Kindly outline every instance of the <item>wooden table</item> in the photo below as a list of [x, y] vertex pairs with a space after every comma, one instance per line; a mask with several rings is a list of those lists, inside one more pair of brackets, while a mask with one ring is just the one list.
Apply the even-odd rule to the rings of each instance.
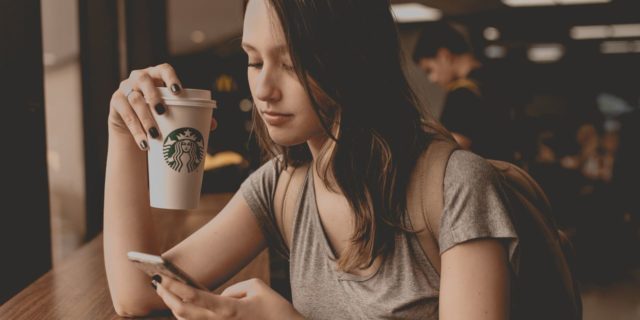
[[[48, 272], [0, 307], [0, 320], [37, 320], [41, 319], [82, 320], [123, 319], [116, 314], [109, 294], [104, 266], [103, 251], [103, 238], [101, 234], [72, 254], [68, 259]], [[232, 194], [203, 195], [199, 209], [186, 212], [154, 209], [154, 217], [157, 228], [164, 237], [162, 241], [164, 251], [171, 247], [201, 227], [220, 211], [230, 198]], [[266, 249], [250, 264], [216, 291], [220, 292], [233, 283], [251, 278], [259, 278], [269, 284], [269, 260], [268, 253]], [[169, 315], [155, 317], [151, 319], [176, 319]]]

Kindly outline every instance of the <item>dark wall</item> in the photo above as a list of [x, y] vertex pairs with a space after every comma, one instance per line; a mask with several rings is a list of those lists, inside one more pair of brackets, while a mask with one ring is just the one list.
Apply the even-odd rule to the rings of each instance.
[[46, 163], [46, 150], [41, 29], [40, 0], [11, 0], [0, 3], [0, 42], [2, 46], [0, 53], [0, 93], [2, 97], [3, 136], [2, 177], [0, 184], [2, 207], [0, 217], [0, 251], [1, 255], [0, 272], [0, 305], [9, 298], [51, 268], [50, 225], [47, 172]]
[[108, 134], [107, 123], [110, 99], [114, 91], [118, 89], [120, 81], [128, 77], [130, 71], [161, 63], [166, 60], [166, 1], [146, 0], [132, 1], [93, 0], [80, 0], [81, 53], [85, 142], [87, 213], [87, 241], [102, 231], [104, 196], [104, 188]]
[[106, 166], [107, 138], [107, 121], [109, 110], [109, 104], [112, 93], [117, 89], [120, 80], [118, 42], [118, 1], [106, 0], [80, 0], [79, 5], [81, 58], [84, 132], [85, 148], [87, 225], [87, 240], [91, 239], [102, 230], [104, 187], [104, 177]]

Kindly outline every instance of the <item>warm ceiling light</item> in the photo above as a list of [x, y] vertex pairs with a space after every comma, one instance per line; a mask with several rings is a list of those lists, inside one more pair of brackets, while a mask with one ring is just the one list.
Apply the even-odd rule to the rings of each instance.
[[485, 38], [486, 39], [490, 41], [494, 41], [499, 39], [500, 35], [500, 31], [497, 28], [493, 27], [488, 27], [484, 29], [483, 34]]
[[640, 24], [620, 24], [618, 25], [613, 25], [611, 26], [613, 35], [613, 37], [621, 38], [632, 37], [640, 37]]
[[391, 9], [397, 23], [414, 23], [419, 22], [434, 21], [438, 20], [442, 17], [442, 13], [440, 10], [428, 7], [422, 4], [416, 3], [405, 3], [401, 4], [395, 4], [391, 5]]
[[506, 5], [514, 7], [535, 6], [548, 6], [555, 5], [555, 1], [553, 0], [502, 0], [502, 2]]
[[600, 49], [601, 53], [606, 54], [615, 54], [636, 53], [640, 53], [640, 40], [633, 41], [606, 41], [601, 43]]
[[542, 6], [565, 5], [570, 5], [593, 4], [608, 3], [612, 0], [502, 0], [503, 3], [509, 6], [515, 7], [536, 6]]
[[610, 0], [557, 0], [558, 3], [562, 5], [570, 5], [589, 4], [595, 4], [608, 3], [612, 1]]
[[634, 43], [627, 41], [606, 41], [601, 44], [600, 49], [601, 53], [606, 54], [617, 54], [630, 53], [634, 51]]
[[531, 61], [541, 63], [548, 63], [557, 61], [561, 59], [564, 54], [564, 46], [560, 44], [537, 44], [530, 47], [528, 51], [528, 57]]
[[490, 45], [485, 48], [485, 55], [489, 58], [493, 59], [497, 59], [504, 58], [506, 55], [507, 51], [505, 47], [504, 46], [496, 45]]
[[576, 40], [587, 39], [596, 39], [607, 38], [611, 36], [612, 32], [610, 26], [606, 26], [602, 25], [603, 26], [578, 26], [571, 28], [570, 33], [571, 37]]
[[589, 39], [619, 38], [625, 38], [640, 37], [640, 24], [619, 24], [617, 25], [606, 25], [584, 26], [579, 26], [573, 27], [570, 31], [571, 37], [576, 40]]

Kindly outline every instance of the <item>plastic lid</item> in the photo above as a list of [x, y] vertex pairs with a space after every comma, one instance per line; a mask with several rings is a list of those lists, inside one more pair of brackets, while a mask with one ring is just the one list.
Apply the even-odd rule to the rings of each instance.
[[169, 88], [165, 87], [157, 87], [163, 99], [171, 104], [184, 106], [205, 107], [211, 107], [216, 108], [216, 103], [211, 97], [211, 92], [208, 90], [183, 88], [178, 95], [171, 92]]

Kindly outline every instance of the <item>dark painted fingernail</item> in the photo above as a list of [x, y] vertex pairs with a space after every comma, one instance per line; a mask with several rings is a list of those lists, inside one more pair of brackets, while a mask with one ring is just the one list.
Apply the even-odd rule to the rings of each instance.
[[152, 280], [151, 282], [151, 286], [152, 286], [154, 290], [157, 290], [157, 286], [155, 282], [155, 281]]
[[142, 140], [140, 143], [140, 147], [144, 150], [146, 150], [148, 146], [147, 142], [145, 141], [147, 140]]
[[157, 274], [153, 276], [152, 279], [153, 280], [154, 280], [159, 283], [162, 283], [162, 279], [160, 275]]
[[171, 86], [171, 90], [173, 93], [177, 93], [181, 91], [181, 89], [179, 85], [178, 84], [174, 84]]
[[159, 136], [159, 132], [158, 131], [155, 127], [151, 127], [149, 130], [149, 132], [152, 138], [157, 138]]
[[166, 110], [165, 106], [161, 103], [158, 103], [155, 107], [155, 109], [158, 115], [160, 115], [164, 114]]

